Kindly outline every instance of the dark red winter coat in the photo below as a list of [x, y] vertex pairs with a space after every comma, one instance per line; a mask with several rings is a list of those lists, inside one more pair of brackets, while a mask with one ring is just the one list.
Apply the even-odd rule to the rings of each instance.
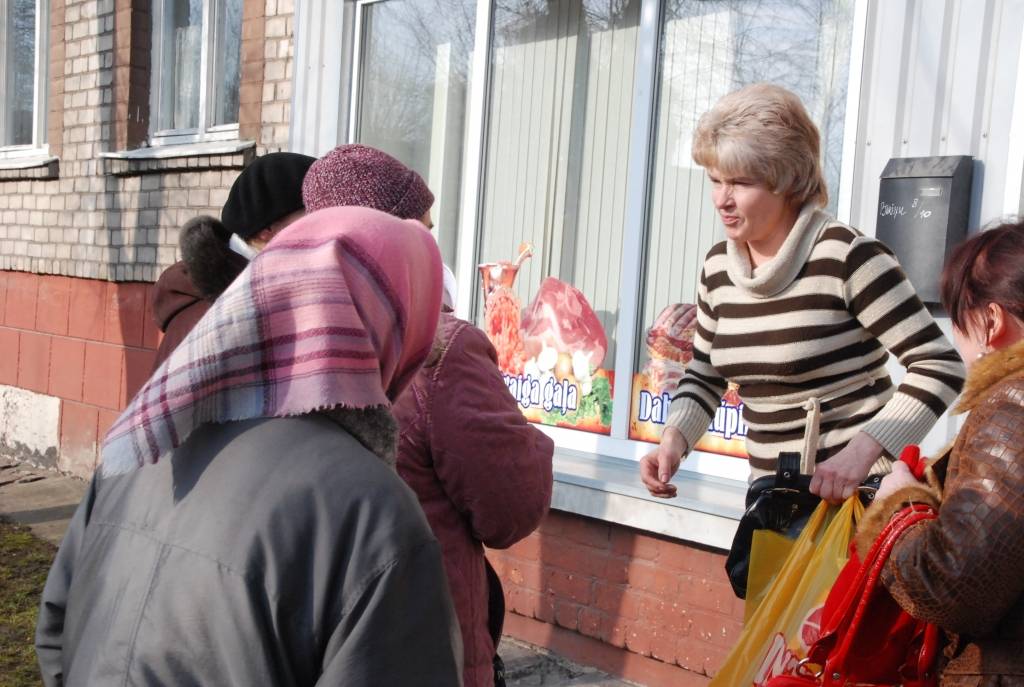
[[506, 548], [529, 534], [539, 525], [551, 502], [553, 441], [523, 418], [498, 369], [495, 349], [481, 330], [451, 315], [442, 314], [434, 352], [413, 383], [393, 407], [400, 429], [397, 469], [416, 494], [443, 552], [443, 559], [463, 637], [465, 687], [490, 687], [493, 683], [492, 659], [495, 647], [488, 631], [488, 594], [483, 547]]
[[156, 323], [164, 334], [162, 341], [158, 348], [154, 369], [159, 366], [188, 334], [210, 307], [212, 302], [203, 298], [198, 289], [193, 283], [183, 262], [178, 262], [173, 264], [162, 273], [156, 283], [153, 295], [153, 312]]

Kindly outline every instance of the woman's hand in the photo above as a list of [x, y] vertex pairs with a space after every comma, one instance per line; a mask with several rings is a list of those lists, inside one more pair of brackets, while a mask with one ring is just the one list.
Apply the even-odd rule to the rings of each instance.
[[883, 453], [883, 447], [870, 436], [860, 431], [838, 454], [816, 466], [810, 485], [810, 491], [831, 503], [840, 503], [851, 496], [868, 475], [871, 467]]
[[676, 427], [666, 427], [663, 433], [659, 447], [646, 455], [640, 460], [640, 472], [642, 481], [652, 495], [661, 498], [672, 498], [676, 496], [677, 490], [676, 486], [668, 482], [678, 469], [683, 456], [687, 450], [687, 443], [681, 432]]
[[893, 463], [892, 472], [884, 477], [879, 487], [875, 496], [875, 501], [880, 500], [904, 488], [915, 485], [921, 484], [913, 475], [907, 465], [901, 461]]

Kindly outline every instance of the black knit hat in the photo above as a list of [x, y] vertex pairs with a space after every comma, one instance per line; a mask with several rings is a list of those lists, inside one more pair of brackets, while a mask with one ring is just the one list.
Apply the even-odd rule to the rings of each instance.
[[241, 172], [230, 189], [228, 198], [221, 212], [221, 220], [229, 230], [244, 239], [249, 239], [278, 220], [293, 212], [303, 209], [302, 186], [306, 173], [316, 158], [300, 154], [287, 152], [276, 152], [259, 157]]

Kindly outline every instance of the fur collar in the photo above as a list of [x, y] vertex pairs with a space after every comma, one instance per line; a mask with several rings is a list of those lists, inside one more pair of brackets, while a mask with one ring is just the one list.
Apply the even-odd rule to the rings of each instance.
[[[924, 483], [904, 488], [871, 505], [858, 525], [855, 542], [858, 553], [862, 558], [894, 514], [909, 503], [926, 503], [938, 509], [941, 503], [943, 486], [935, 473], [934, 460], [926, 471]], [[1024, 375], [1024, 340], [1009, 347], [991, 352], [974, 363], [969, 371], [962, 395], [956, 409], [958, 413], [969, 412], [981, 404], [994, 387], [1005, 380]], [[938, 454], [940, 459], [951, 451], [952, 444]]]
[[1009, 347], [991, 352], [974, 363], [969, 371], [961, 397], [955, 412], [962, 413], [971, 411], [982, 401], [992, 387], [1009, 378], [1024, 375], [1024, 340]]
[[398, 432], [398, 424], [389, 408], [381, 406], [362, 408], [347, 408], [340, 405], [320, 412], [340, 426], [368, 450], [393, 468], [396, 460]]
[[942, 500], [942, 487], [933, 469], [929, 467], [925, 474], [925, 481], [919, 484], [906, 487], [870, 504], [857, 526], [854, 540], [857, 553], [862, 562], [885, 527], [895, 514], [911, 503], [921, 503], [929, 505], [938, 510]]

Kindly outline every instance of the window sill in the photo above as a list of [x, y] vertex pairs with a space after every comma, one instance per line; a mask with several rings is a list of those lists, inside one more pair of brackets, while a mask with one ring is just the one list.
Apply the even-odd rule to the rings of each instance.
[[241, 169], [250, 163], [255, 156], [255, 141], [232, 140], [157, 146], [131, 150], [100, 153], [105, 174], [116, 176], [132, 176], [145, 174], [187, 171], [199, 171], [215, 169]]
[[637, 462], [559, 448], [554, 455], [554, 486], [552, 508], [724, 550], [730, 547], [743, 507], [747, 487], [746, 483], [681, 470], [673, 480], [678, 489], [678, 497], [666, 500], [652, 497], [639, 481]]
[[36, 156], [0, 158], [0, 182], [11, 181], [38, 180], [50, 180], [59, 178], [59, 158], [45, 154]]

